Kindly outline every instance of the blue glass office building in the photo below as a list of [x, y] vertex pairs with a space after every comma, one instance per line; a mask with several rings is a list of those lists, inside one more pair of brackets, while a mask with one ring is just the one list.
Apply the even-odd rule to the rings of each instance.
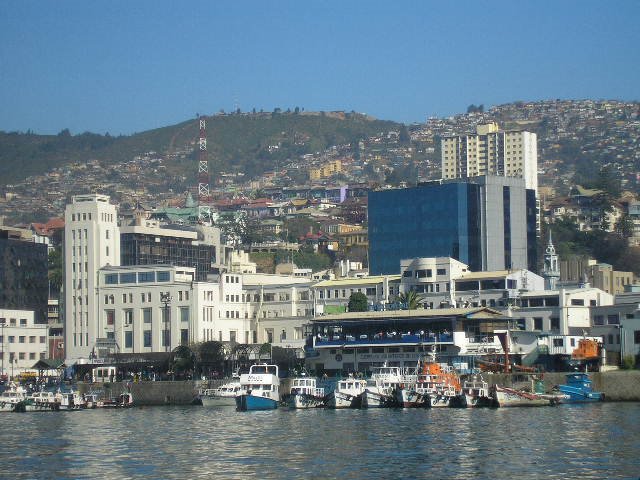
[[449, 256], [467, 264], [472, 271], [497, 270], [512, 268], [527, 268], [535, 271], [536, 208], [534, 191], [525, 189], [523, 179], [490, 176], [434, 182], [413, 188], [370, 192], [368, 206], [369, 250], [369, 270], [372, 275], [399, 273], [401, 259]]

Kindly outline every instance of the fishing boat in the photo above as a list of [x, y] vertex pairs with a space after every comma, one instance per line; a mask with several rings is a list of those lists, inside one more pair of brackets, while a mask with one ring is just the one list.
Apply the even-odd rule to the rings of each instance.
[[454, 368], [444, 363], [438, 363], [436, 359], [436, 351], [434, 346], [431, 350], [426, 358], [419, 363], [417, 379], [412, 387], [397, 389], [396, 396], [399, 401], [399, 405], [405, 407], [450, 407], [462, 393], [460, 383], [460, 379]]
[[12, 382], [7, 389], [4, 390], [0, 396], [0, 412], [12, 412], [16, 410], [16, 405], [25, 400], [26, 396], [26, 390], [21, 386], [19, 386]]
[[236, 404], [235, 397], [241, 393], [240, 375], [232, 377], [231, 381], [213, 389], [206, 389], [202, 394], [200, 398], [204, 407], [212, 407], [235, 406]]
[[362, 379], [357, 379], [350, 375], [349, 377], [338, 381], [334, 390], [327, 397], [325, 403], [326, 407], [334, 409], [353, 408], [361, 408], [363, 396], [367, 386], [366, 380]]
[[488, 383], [479, 375], [474, 375], [463, 382], [462, 387], [462, 394], [455, 398], [451, 406], [465, 408], [488, 407], [492, 406], [493, 402], [492, 398], [490, 395]]
[[59, 389], [55, 396], [56, 401], [59, 403], [59, 409], [67, 411], [76, 410], [87, 408], [87, 404], [83, 396], [76, 391], [63, 391]]
[[20, 412], [45, 411], [58, 411], [60, 408], [60, 404], [54, 392], [45, 391], [34, 392], [32, 395], [26, 397], [23, 401], [16, 405], [15, 411]]
[[242, 392], [235, 399], [237, 411], [267, 410], [276, 409], [280, 400], [279, 395], [279, 389], [280, 381], [278, 375], [278, 369], [277, 365], [258, 364], [260, 365], [252, 365], [248, 374], [241, 374], [240, 381]]
[[133, 395], [129, 392], [124, 392], [114, 398], [111, 398], [99, 401], [97, 407], [106, 408], [128, 408], [134, 406]]
[[382, 408], [391, 407], [396, 405], [396, 400], [394, 392], [399, 386], [412, 381], [402, 372], [400, 367], [392, 367], [384, 365], [384, 366], [375, 368], [371, 377], [367, 383], [367, 387], [363, 395], [362, 408]]
[[530, 387], [519, 389], [497, 385], [492, 386], [491, 391], [491, 395], [494, 406], [499, 407], [528, 406], [543, 406], [556, 405], [566, 398], [564, 394], [545, 394], [544, 381], [536, 376], [531, 376], [530, 381]]
[[558, 389], [566, 398], [561, 399], [561, 403], [570, 403], [593, 402], [604, 401], [604, 393], [595, 391], [593, 391], [591, 379], [587, 373], [571, 373], [566, 375], [566, 380], [564, 385], [559, 385]]
[[317, 382], [316, 378], [305, 376], [291, 378], [291, 384], [290, 391], [285, 397], [287, 405], [291, 408], [315, 408], [324, 406], [325, 398], [325, 393], [324, 388], [317, 387]]

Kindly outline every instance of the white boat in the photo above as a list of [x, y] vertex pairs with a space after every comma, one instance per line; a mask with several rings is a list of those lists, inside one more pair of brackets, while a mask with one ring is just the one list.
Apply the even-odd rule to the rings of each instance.
[[463, 382], [462, 387], [462, 395], [459, 397], [460, 401], [453, 406], [467, 407], [471, 408], [492, 406], [493, 401], [490, 394], [488, 383], [480, 376], [474, 375]]
[[206, 389], [201, 396], [202, 405], [206, 407], [236, 406], [235, 397], [241, 393], [240, 376], [233, 376], [231, 382], [226, 383], [216, 388]]
[[7, 389], [4, 390], [0, 396], [0, 412], [12, 412], [16, 410], [16, 405], [25, 400], [26, 396], [26, 390], [22, 387], [17, 385], [12, 382]]
[[333, 392], [328, 395], [325, 403], [327, 408], [341, 409], [344, 408], [361, 408], [363, 396], [367, 386], [366, 380], [362, 379], [357, 379], [351, 376], [346, 379], [340, 380], [339, 379]]
[[87, 404], [83, 396], [76, 391], [67, 391], [63, 392], [59, 389], [55, 396], [56, 400], [59, 404], [59, 409], [68, 411], [73, 410], [77, 410], [87, 408]]
[[393, 367], [383, 366], [375, 368], [370, 380], [367, 383], [367, 387], [363, 397], [363, 408], [375, 408], [390, 407], [396, 405], [394, 393], [394, 390], [405, 383], [411, 383], [411, 379], [407, 378], [407, 375], [402, 372], [400, 367]]
[[278, 376], [278, 365], [258, 364], [260, 365], [252, 365], [248, 374], [241, 374], [240, 381], [242, 391], [235, 398], [236, 404], [236, 408], [240, 411], [265, 410], [276, 409], [280, 400], [279, 385], [280, 387], [280, 380]]
[[28, 412], [37, 411], [58, 411], [60, 408], [60, 404], [56, 397], [55, 393], [48, 391], [40, 391], [34, 393], [31, 395], [26, 397], [17, 407], [16, 411]]
[[324, 388], [317, 387], [317, 382], [316, 378], [305, 376], [296, 377], [291, 380], [291, 385], [289, 394], [286, 397], [287, 405], [292, 408], [310, 408], [323, 407], [325, 400], [325, 393]]

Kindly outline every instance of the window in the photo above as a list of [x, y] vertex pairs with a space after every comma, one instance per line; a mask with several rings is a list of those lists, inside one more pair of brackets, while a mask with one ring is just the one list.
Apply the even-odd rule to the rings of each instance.
[[11, 335], [8, 338], [9, 343], [15, 343], [15, 336]]
[[635, 330], [634, 333], [634, 343], [636, 344], [640, 344], [640, 330]]
[[170, 337], [169, 333], [170, 333], [168, 329], [164, 329], [163, 331], [162, 329], [162, 346], [164, 347], [168, 347], [170, 343]]
[[29, 355], [29, 359], [31, 360], [35, 360], [35, 356], [36, 356], [35, 352], [30, 352]]
[[24, 360], [25, 358], [25, 352], [20, 352], [19, 355], [19, 360]]
[[36, 343], [36, 337], [34, 336], [29, 336], [29, 343]]
[[574, 306], [584, 306], [584, 299], [571, 299], [571, 305]]
[[595, 315], [594, 318], [594, 325], [604, 325], [604, 316], [602, 315]]
[[27, 319], [20, 319], [20, 326], [26, 326], [27, 324]]
[[562, 338], [557, 338], [553, 339], [553, 346], [556, 347], [563, 347], [564, 345], [564, 339]]
[[138, 283], [154, 282], [155, 280], [155, 272], [138, 272]]
[[131, 309], [128, 309], [124, 310], [124, 324], [125, 326], [134, 324], [133, 323], [133, 310]]
[[19, 336], [19, 343], [25, 343], [26, 341], [26, 336]]
[[125, 348], [132, 348], [133, 346], [133, 331], [125, 331]]
[[39, 339], [39, 343], [44, 344], [46, 341], [46, 337], [44, 336], [40, 336]]
[[161, 272], [157, 272], [157, 281], [160, 282], [166, 282], [170, 281], [170, 272], [168, 271], [159, 271]]
[[607, 315], [607, 323], [610, 325], [615, 325], [619, 324], [619, 319], [618, 314], [609, 314], [611, 315]]
[[560, 319], [557, 317], [552, 317], [550, 320], [550, 326], [551, 330], [555, 331], [559, 331], [560, 329]]
[[148, 347], [147, 348], [152, 346], [152, 331], [150, 330], [144, 330], [143, 335], [143, 336], [144, 347]]
[[112, 326], [114, 325], [115, 317], [115, 310], [107, 310], [105, 311], [106, 317], [106, 323], [108, 326]]
[[152, 322], [152, 312], [151, 308], [147, 308], [143, 309], [143, 323], [147, 324], [151, 324]]
[[437, 275], [446, 275], [446, 269], [437, 269]]
[[181, 345], [187, 345], [189, 341], [189, 330], [187, 329], [181, 329], [181, 341], [180, 339]]
[[543, 328], [543, 319], [538, 317], [537, 317], [533, 319], [534, 321], [534, 330], [536, 330], [541, 331]]
[[180, 310], [180, 318], [182, 322], [189, 322], [189, 308], [187, 307], [182, 307], [178, 310]]

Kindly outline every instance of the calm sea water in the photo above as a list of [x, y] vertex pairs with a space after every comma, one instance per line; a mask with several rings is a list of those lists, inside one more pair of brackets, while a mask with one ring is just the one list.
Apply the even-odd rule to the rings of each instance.
[[207, 409], [203, 407], [142, 407], [119, 411], [105, 410], [47, 413], [1, 414], [0, 478], [111, 478], [322, 479], [503, 478], [592, 479], [640, 477], [640, 403], [605, 403], [592, 405], [566, 405], [555, 407], [499, 409], [367, 410], [317, 410], [297, 411], [282, 409], [266, 412], [236, 412], [233, 408]]

